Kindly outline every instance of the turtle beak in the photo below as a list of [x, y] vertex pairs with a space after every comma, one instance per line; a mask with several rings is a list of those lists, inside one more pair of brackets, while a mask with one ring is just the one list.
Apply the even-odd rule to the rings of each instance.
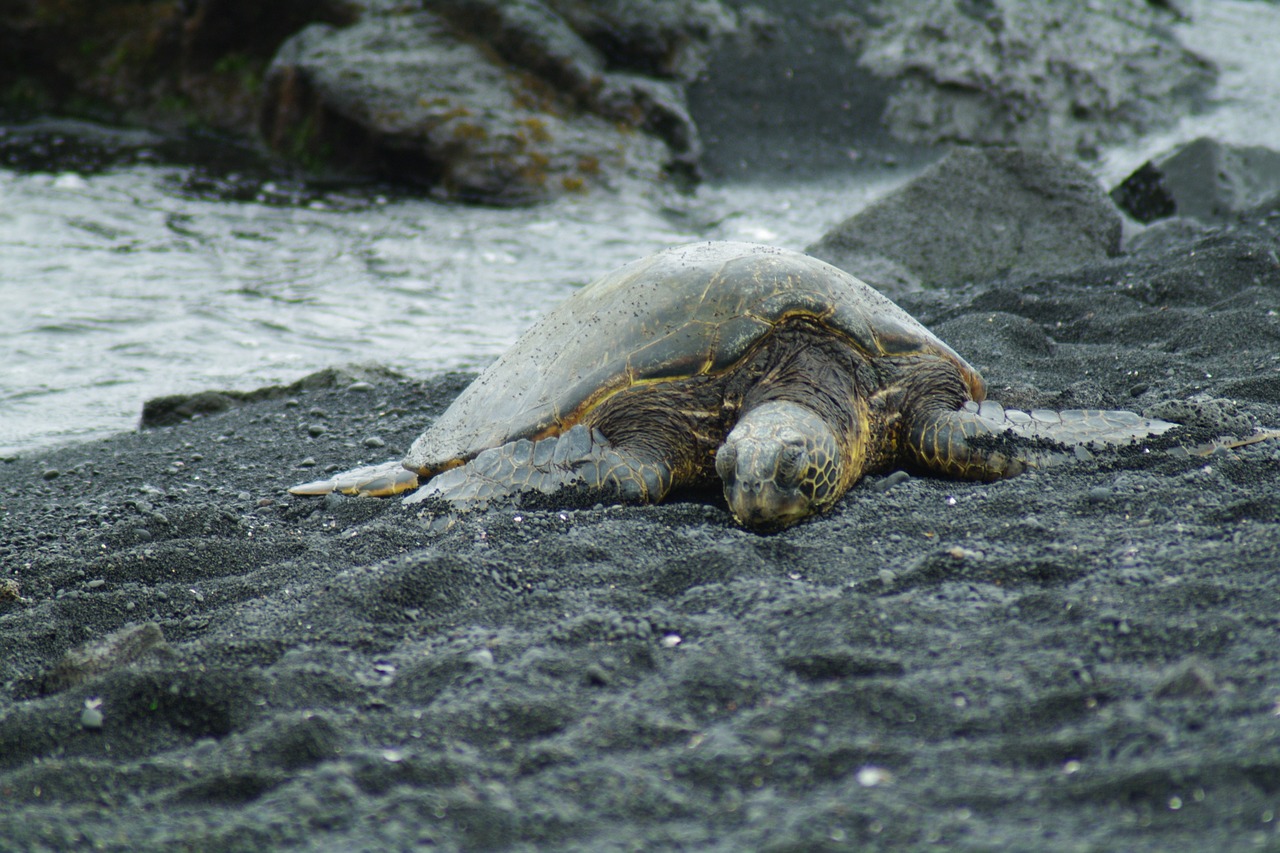
[[753, 494], [743, 489], [731, 494], [726, 489], [726, 497], [735, 520], [742, 526], [763, 532], [772, 532], [791, 526], [809, 515], [808, 504], [800, 495], [779, 495], [767, 485], [758, 493]]
[[773, 442], [762, 442], [749, 439], [739, 439], [725, 444], [717, 454], [716, 467], [723, 484], [726, 501], [736, 521], [743, 526], [760, 531], [773, 531], [787, 527], [809, 516], [813, 511], [808, 497], [801, 492], [794, 477], [778, 476], [781, 467], [796, 463], [795, 454]]

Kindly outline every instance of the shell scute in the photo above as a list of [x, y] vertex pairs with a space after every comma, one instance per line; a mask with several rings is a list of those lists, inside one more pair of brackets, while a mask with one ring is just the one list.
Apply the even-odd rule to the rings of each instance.
[[625, 360], [632, 381], [648, 381], [686, 377], [707, 372], [712, 362], [707, 343], [714, 340], [718, 329], [715, 325], [700, 321], [690, 321], [639, 347]]

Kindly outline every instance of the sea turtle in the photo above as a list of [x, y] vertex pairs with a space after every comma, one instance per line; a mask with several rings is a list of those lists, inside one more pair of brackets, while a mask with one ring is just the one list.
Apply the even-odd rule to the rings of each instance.
[[587, 487], [630, 502], [657, 502], [678, 487], [720, 480], [732, 516], [744, 526], [774, 530], [828, 509], [864, 474], [902, 467], [965, 479], [992, 480], [1017, 474], [1039, 459], [1027, 441], [1001, 440], [1004, 433], [1061, 443], [1124, 442], [1165, 431], [1174, 424], [1111, 411], [1017, 412], [984, 401], [984, 382], [971, 365], [890, 300], [848, 273], [801, 253], [755, 244], [712, 241], [669, 249], [621, 267], [575, 293], [536, 324], [474, 381], [416, 441], [403, 461], [363, 468], [290, 489], [293, 494], [394, 494], [427, 484], [407, 501], [435, 495], [462, 507], [532, 491], [550, 494], [566, 487]]

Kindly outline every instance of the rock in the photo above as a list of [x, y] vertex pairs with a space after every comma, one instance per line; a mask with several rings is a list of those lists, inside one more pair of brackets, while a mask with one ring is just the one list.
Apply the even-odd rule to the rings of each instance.
[[715, 39], [733, 28], [735, 19], [714, 0], [659, 3], [652, 0], [620, 0], [603, 4], [529, 0], [430, 0], [423, 4], [398, 4], [385, 0], [288, 1], [267, 11], [245, 0], [206, 0], [142, 5], [127, 15], [79, 1], [34, 0], [0, 16], [0, 50], [7, 59], [0, 73], [0, 110], [17, 118], [51, 112], [130, 122], [168, 131], [213, 127], [257, 144], [264, 140], [277, 154], [324, 174], [370, 174], [419, 182], [447, 196], [494, 203], [523, 203], [610, 183], [626, 175], [660, 180], [668, 167], [681, 178], [696, 175], [701, 146], [685, 103], [684, 84], [700, 71]]
[[1226, 223], [1280, 191], [1280, 152], [1260, 146], [1234, 146], [1206, 137], [1201, 137], [1180, 147], [1154, 162], [1148, 161], [1110, 192], [1115, 203], [1140, 222], [1145, 223], [1174, 216], [1180, 216], [1208, 224]]
[[611, 67], [644, 75], [690, 82], [705, 68], [719, 39], [737, 29], [737, 17], [714, 0], [547, 0], [548, 4], [579, 34], [598, 49]]
[[214, 414], [257, 401], [287, 397], [305, 389], [328, 388], [349, 388], [355, 384], [364, 383], [372, 387], [372, 383], [401, 378], [400, 374], [383, 366], [375, 364], [351, 364], [337, 368], [327, 368], [303, 377], [287, 386], [268, 386], [247, 392], [235, 390], [210, 390], [187, 394], [169, 395], [144, 401], [139, 425], [144, 429], [171, 425], [200, 416]]
[[876, 74], [898, 81], [900, 87], [889, 99], [883, 120], [896, 136], [908, 141], [1015, 144], [1089, 156], [1102, 146], [1166, 124], [1206, 93], [1217, 75], [1212, 65], [1181, 46], [1161, 24], [1163, 14], [1140, 0], [1098, 4], [1045, 4], [1031, 0], [988, 0], [984, 2], [925, 1], [907, 4], [879, 4], [885, 17], [867, 36], [860, 62]]
[[137, 3], [126, 11], [87, 0], [30, 0], [0, 14], [0, 50], [7, 59], [0, 70], [0, 107], [16, 115], [59, 113], [140, 123], [164, 129], [203, 125], [243, 135], [253, 133], [260, 76], [280, 44], [290, 35], [310, 22], [349, 24], [357, 13], [354, 0], [290, 0], [267, 7], [243, 0], [189, 0], [183, 3]]
[[888, 134], [879, 121], [895, 83], [880, 79], [858, 64], [868, 26], [844, 4], [819, 0], [733, 0], [739, 19], [737, 31], [721, 40], [700, 77], [689, 87], [690, 109], [704, 143], [703, 169], [710, 178], [761, 181], [881, 169], [892, 155], [894, 162], [930, 162], [937, 153], [908, 146]]
[[203, 391], [190, 394], [169, 395], [148, 400], [144, 403], [140, 422], [143, 427], [168, 426], [198, 416], [213, 414], [224, 411], [238, 404], [243, 398], [240, 392], [230, 391]]
[[1111, 190], [1110, 195], [1118, 206], [1140, 222], [1146, 223], [1175, 215], [1177, 211], [1176, 202], [1163, 184], [1163, 174], [1151, 161], [1147, 161], [1120, 184]]
[[482, 37], [506, 62], [531, 72], [575, 100], [586, 99], [592, 90], [600, 87], [605, 70], [605, 60], [602, 54], [582, 39], [565, 20], [537, 0], [435, 0], [428, 6], [463, 32]]
[[[602, 59], [544, 7], [531, 1], [517, 4], [444, 4], [450, 18], [428, 12], [370, 15], [345, 30], [316, 24], [293, 37], [280, 51], [266, 76], [261, 132], [274, 149], [303, 162], [417, 181], [455, 198], [501, 204], [529, 203], [632, 175], [655, 181], [673, 155], [659, 140], [619, 125], [619, 110], [590, 111], [594, 94], [606, 89]], [[676, 92], [633, 100], [635, 126], [652, 126], [648, 116], [660, 113], [679, 126]], [[491, 26], [500, 63], [465, 27]]]
[[1022, 272], [1084, 264], [1119, 254], [1122, 218], [1085, 168], [1050, 154], [1010, 149], [958, 149], [909, 183], [841, 223], [805, 251], [877, 284], [878, 262], [864, 270], [862, 260], [876, 255], [898, 263], [928, 287], [988, 280], [1015, 270]]
[[[566, 96], [577, 106], [623, 124], [650, 132], [667, 143], [675, 160], [687, 169], [696, 169], [701, 148], [696, 129], [686, 107], [683, 87], [669, 80], [654, 80], [637, 73], [609, 71], [610, 62], [624, 69], [640, 68], [666, 78], [683, 77], [698, 63], [690, 59], [661, 61], [651, 54], [684, 53], [675, 46], [691, 42], [694, 27], [711, 39], [720, 31], [712, 25], [697, 27], [670, 15], [682, 12], [676, 5], [662, 5], [665, 16], [647, 7], [653, 4], [624, 0], [594, 14], [572, 3], [564, 3], [576, 22], [604, 44], [609, 56], [577, 34], [568, 21], [537, 0], [434, 0], [430, 7], [471, 38], [489, 44], [506, 62], [532, 73]], [[635, 17], [640, 9], [655, 13], [658, 25], [664, 17], [667, 27], [654, 31], [645, 17]], [[719, 10], [717, 3], [703, 4], [710, 9]], [[693, 10], [685, 10], [696, 21]]]

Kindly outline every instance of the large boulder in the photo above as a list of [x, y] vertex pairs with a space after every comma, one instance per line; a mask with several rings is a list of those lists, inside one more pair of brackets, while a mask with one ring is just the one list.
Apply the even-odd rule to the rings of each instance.
[[417, 5], [378, 0], [329, 0], [273, 4], [268, 12], [247, 0], [214, 0], [96, 5], [78, 0], [23, 0], [0, 9], [0, 117], [23, 118], [43, 114], [75, 115], [166, 129], [211, 128], [249, 139], [262, 139], [291, 162], [326, 171], [368, 173], [426, 184], [448, 196], [497, 203], [533, 201], [636, 175], [647, 180], [696, 177], [701, 147], [685, 104], [685, 85], [702, 67], [714, 41], [736, 24], [716, 0], [615, 0], [600, 4], [555, 0], [429, 0]]
[[1260, 146], [1236, 146], [1202, 136], [1155, 160], [1146, 162], [1111, 191], [1111, 196], [1120, 207], [1140, 222], [1146, 223], [1174, 216], [1186, 217], [1206, 224], [1218, 224], [1230, 221], [1241, 213], [1280, 191], [1280, 152]]
[[1044, 3], [1037, 0], [986, 0], [982, 2], [924, 0], [907, 4], [881, 4], [884, 19], [865, 40], [860, 62], [877, 74], [899, 82], [882, 119], [901, 139], [927, 143], [948, 142], [1017, 145], [1090, 156], [1102, 145], [1131, 138], [1151, 128], [1165, 125], [1205, 96], [1217, 76], [1213, 66], [1181, 45], [1165, 26], [1168, 14], [1141, 0], [1116, 0], [1106, 3]]
[[722, 36], [737, 30], [737, 18], [716, 0], [547, 0], [547, 5], [554, 9], [575, 31], [600, 51], [611, 68], [660, 78], [690, 82], [704, 69], [715, 46]]
[[197, 126], [246, 135], [253, 133], [262, 74], [279, 46], [293, 33], [312, 22], [348, 25], [361, 13], [353, 0], [288, 0], [267, 5], [240, 0], [190, 0], [186, 2], [103, 3], [92, 0], [19, 0], [0, 7], [0, 115], [22, 118], [46, 112], [172, 129]]
[[1045, 3], [1038, 0], [919, 0], [883, 4], [870, 0], [722, 0], [739, 14], [737, 31], [723, 40], [690, 93], [691, 110], [706, 146], [704, 162], [707, 174], [753, 180], [869, 168], [927, 159], [938, 144], [1012, 145], [1049, 150], [1075, 157], [1094, 155], [1101, 145], [1130, 138], [1187, 113], [1215, 81], [1214, 67], [1182, 46], [1168, 26], [1177, 20], [1166, 4], [1129, 0], [1104, 3]]
[[894, 295], [920, 286], [933, 287], [988, 280], [1015, 270], [1060, 269], [1104, 259], [1120, 253], [1121, 216], [1095, 179], [1080, 165], [1051, 154], [1013, 149], [959, 148], [908, 183], [838, 225], [805, 251], [847, 270]]
[[[424, 10], [378, 10], [349, 27], [313, 26], [295, 35], [281, 49], [268, 72], [262, 106], [262, 132], [271, 147], [301, 162], [394, 176], [430, 185], [450, 197], [502, 204], [527, 203], [631, 176], [649, 180], [695, 174], [700, 149], [697, 133], [685, 107], [681, 81], [642, 76], [582, 36], [550, 6], [534, 0], [435, 0]], [[672, 59], [656, 67], [678, 73], [693, 61]], [[641, 43], [642, 57], [656, 50], [653, 37]], [[606, 31], [616, 40], [624, 20]], [[632, 64], [655, 64], [644, 58]]]
[[399, 177], [442, 189], [449, 196], [494, 203], [521, 203], [576, 189], [628, 170], [655, 178], [667, 156], [660, 140], [629, 131], [599, 115], [584, 112], [538, 76], [517, 73], [488, 57], [483, 47], [459, 38], [439, 16], [424, 12], [369, 17], [343, 30], [316, 24], [293, 37], [280, 52], [267, 75], [261, 131], [272, 148], [317, 167], [332, 167]]

